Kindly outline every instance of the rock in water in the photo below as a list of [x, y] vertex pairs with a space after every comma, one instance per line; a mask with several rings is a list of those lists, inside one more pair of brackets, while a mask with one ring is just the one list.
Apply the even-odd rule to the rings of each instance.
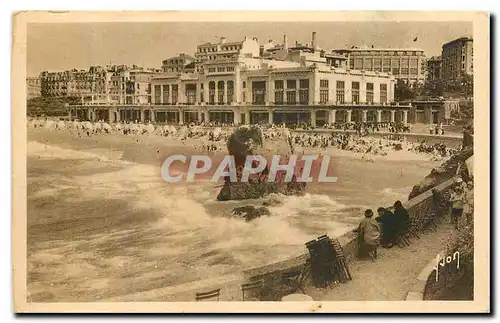
[[[265, 143], [262, 129], [257, 126], [243, 126], [236, 129], [229, 137], [227, 141], [227, 147], [229, 154], [234, 156], [235, 160], [236, 168], [240, 170], [237, 173], [238, 182], [232, 182], [226, 180], [217, 197], [218, 201], [252, 199], [259, 198], [273, 193], [277, 193], [287, 195], [304, 195], [306, 184], [294, 181], [287, 183], [278, 181], [272, 182], [267, 182], [267, 175], [263, 174], [253, 174], [256, 176], [251, 176], [248, 182], [240, 182], [241, 176], [241, 170], [244, 166], [247, 155], [260, 155], [266, 157], [269, 166], [271, 160], [264, 152], [269, 151], [278, 154], [283, 158], [291, 153], [291, 148], [286, 138]], [[298, 175], [293, 178], [298, 178]]]
[[247, 222], [255, 219], [265, 215], [268, 216], [270, 215], [270, 211], [265, 207], [261, 207], [257, 208], [255, 206], [247, 205], [249, 206], [244, 206], [235, 208], [233, 209], [233, 213], [238, 216], [244, 218]]

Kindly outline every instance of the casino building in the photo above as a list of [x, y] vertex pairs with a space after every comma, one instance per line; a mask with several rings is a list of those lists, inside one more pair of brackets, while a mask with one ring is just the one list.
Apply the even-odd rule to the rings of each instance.
[[[407, 122], [411, 104], [402, 105], [394, 102], [395, 77], [386, 72], [349, 69], [344, 58], [337, 55], [325, 55], [325, 51], [319, 49], [313, 32], [311, 44], [289, 46], [285, 34], [283, 44], [270, 44], [264, 48], [259, 46], [256, 38], [243, 40], [239, 42], [228, 42], [222, 37], [218, 43], [206, 43], [198, 46], [195, 56], [195, 69], [168, 70], [150, 75], [150, 99], [132, 103], [118, 99], [111, 103], [98, 106], [89, 103], [71, 107], [70, 116], [86, 116], [92, 120], [105, 120], [109, 122], [130, 121], [168, 123], [213, 122], [244, 124], [267, 124], [280, 123], [293, 124], [308, 123], [316, 127], [327, 123], [364, 121], [383, 122]], [[100, 111], [97, 118], [96, 109]]]

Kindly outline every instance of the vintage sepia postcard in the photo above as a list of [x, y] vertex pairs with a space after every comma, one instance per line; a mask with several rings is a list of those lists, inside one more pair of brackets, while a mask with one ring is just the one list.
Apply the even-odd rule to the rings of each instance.
[[490, 172], [489, 13], [479, 12], [294, 12], [21, 12], [13, 14], [12, 97], [13, 183], [13, 267], [15, 312], [214, 313], [307, 313], [490, 313]]

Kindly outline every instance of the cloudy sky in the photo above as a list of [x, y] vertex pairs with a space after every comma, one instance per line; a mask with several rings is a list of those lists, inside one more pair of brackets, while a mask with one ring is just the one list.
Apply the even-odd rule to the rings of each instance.
[[[442, 44], [455, 38], [472, 34], [472, 23], [466, 22], [296, 22], [286, 23], [282, 22], [206, 23], [199, 22], [187, 23], [170, 22], [160, 23], [101, 23], [29, 24], [27, 36], [27, 76], [34, 76], [45, 70], [54, 71], [76, 68], [86, 69], [91, 65], [122, 64], [134, 64], [147, 67], [160, 67], [162, 60], [182, 52], [193, 55], [197, 44], [212, 41], [217, 37], [225, 36], [228, 40], [241, 40], [244, 36], [257, 37], [262, 45], [270, 39], [281, 42], [285, 32], [288, 36], [288, 41], [290, 45], [296, 42], [310, 43], [311, 33], [316, 30], [318, 43], [321, 48], [328, 49], [365, 45], [379, 47], [418, 47], [425, 51], [426, 56], [439, 55]], [[414, 37], [418, 37], [417, 41], [413, 42]]]

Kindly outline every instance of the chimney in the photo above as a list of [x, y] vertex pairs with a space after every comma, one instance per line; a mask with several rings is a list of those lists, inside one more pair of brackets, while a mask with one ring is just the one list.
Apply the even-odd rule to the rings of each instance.
[[220, 39], [220, 43], [222, 44], [226, 43], [226, 38], [225, 37], [221, 37]]
[[283, 47], [284, 49], [288, 49], [288, 43], [287, 36], [288, 35], [284, 34], [283, 39]]
[[314, 49], [316, 49], [317, 44], [316, 41], [316, 32], [312, 32], [312, 36], [311, 47]]

